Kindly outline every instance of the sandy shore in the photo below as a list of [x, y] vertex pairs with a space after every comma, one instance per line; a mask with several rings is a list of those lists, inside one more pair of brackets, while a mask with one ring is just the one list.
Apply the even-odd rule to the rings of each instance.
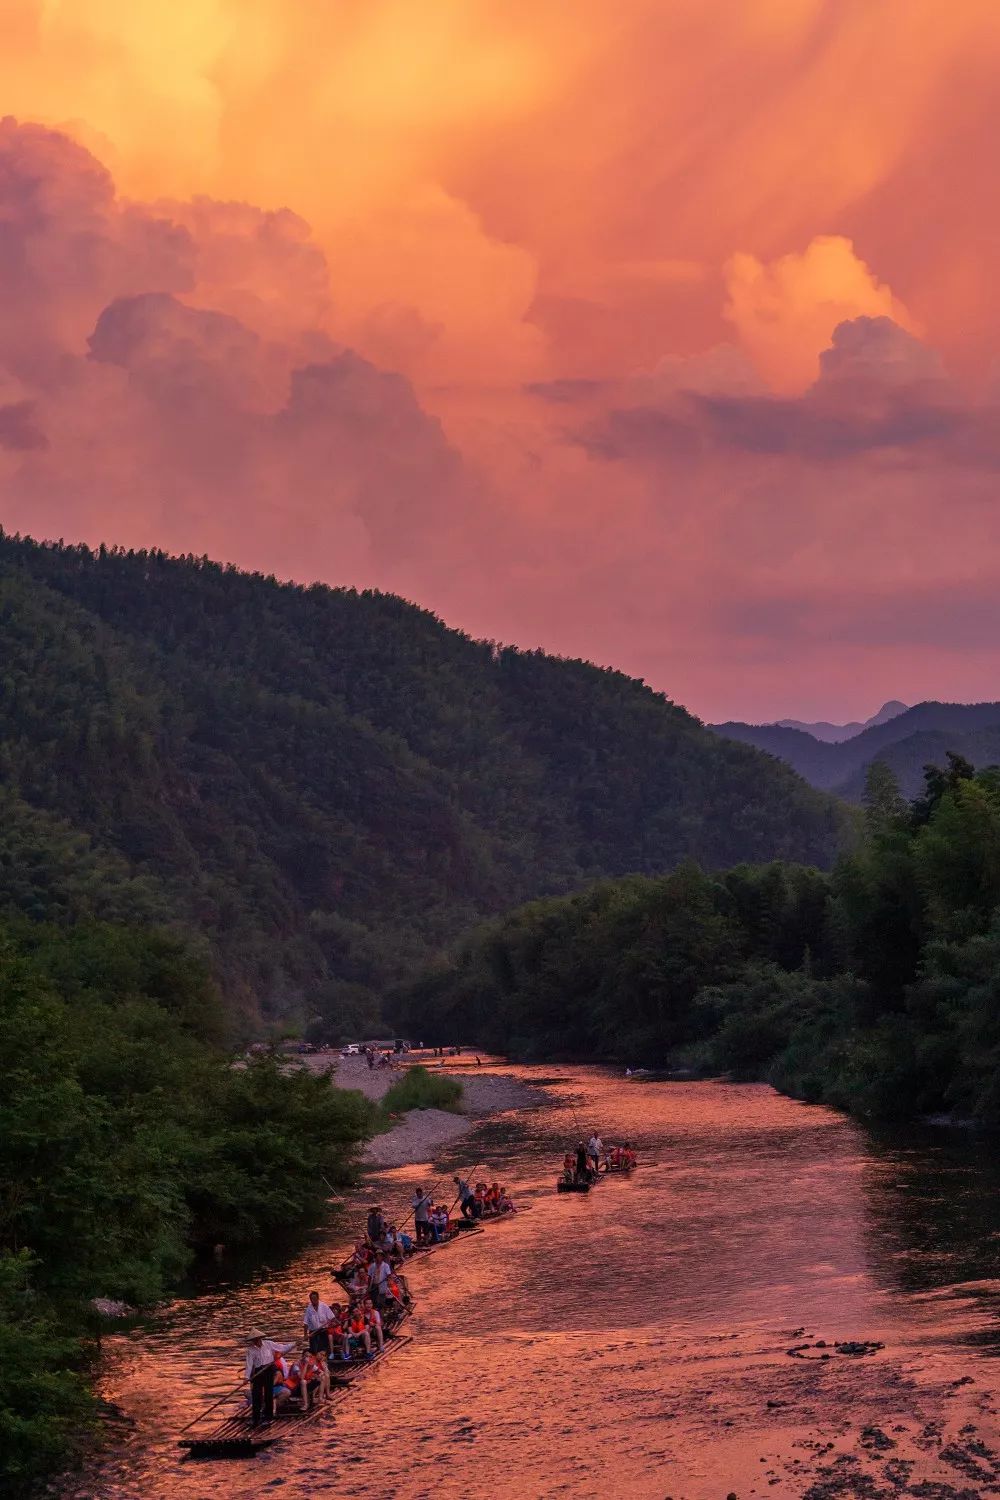
[[[430, 1161], [440, 1149], [468, 1132], [481, 1118], [545, 1102], [545, 1093], [500, 1070], [492, 1059], [480, 1070], [470, 1057], [468, 1068], [464, 1059], [448, 1059], [444, 1071], [463, 1085], [462, 1113], [433, 1109], [409, 1111], [390, 1131], [373, 1139], [365, 1150], [364, 1161], [374, 1167], [396, 1167]], [[372, 1100], [379, 1100], [402, 1074], [398, 1069], [369, 1069], [365, 1058], [358, 1057], [343, 1058], [320, 1055], [303, 1060], [315, 1070], [333, 1070], [333, 1081], [339, 1087], [359, 1090]], [[424, 1063], [431, 1070], [439, 1065], [429, 1056]]]

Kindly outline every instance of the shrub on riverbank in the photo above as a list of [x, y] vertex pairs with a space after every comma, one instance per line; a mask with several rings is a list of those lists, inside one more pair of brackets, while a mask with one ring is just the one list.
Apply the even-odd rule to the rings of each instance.
[[220, 1029], [217, 1001], [203, 965], [170, 935], [93, 925], [59, 929], [27, 923], [0, 924], [0, 1054], [4, 1065], [0, 1115], [0, 1492], [23, 1493], [29, 1473], [40, 1475], [69, 1457], [84, 1431], [87, 1304], [95, 1295], [142, 1305], [164, 1294], [196, 1253], [222, 1241], [229, 1249], [270, 1240], [320, 1219], [329, 1191], [323, 1180], [345, 1181], [358, 1145], [371, 1131], [373, 1108], [360, 1094], [332, 1090], [326, 1077], [283, 1068], [268, 1056], [236, 1068], [214, 1041]]
[[457, 1080], [433, 1073], [423, 1066], [417, 1065], [407, 1069], [404, 1077], [394, 1083], [383, 1097], [382, 1106], [387, 1113], [402, 1113], [414, 1109], [437, 1109], [455, 1112], [461, 1112], [463, 1088]]
[[866, 798], [864, 835], [830, 875], [795, 865], [742, 866], [714, 875], [690, 864], [661, 879], [637, 877], [598, 885], [573, 897], [535, 902], [475, 932], [445, 963], [426, 973], [394, 997], [397, 1024], [434, 1040], [462, 1035], [487, 1048], [522, 1056], [614, 1059], [635, 1065], [684, 1064], [770, 1081], [786, 1092], [876, 1118], [902, 1118], [947, 1111], [1000, 1125], [1000, 769], [980, 771], [952, 755], [946, 769], [928, 767], [925, 794], [907, 806], [885, 767], [872, 767]]

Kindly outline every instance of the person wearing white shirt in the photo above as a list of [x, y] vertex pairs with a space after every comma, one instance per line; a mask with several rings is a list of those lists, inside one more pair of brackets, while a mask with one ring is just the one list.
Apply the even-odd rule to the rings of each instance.
[[431, 1195], [424, 1193], [423, 1188], [418, 1186], [413, 1196], [412, 1203], [414, 1215], [416, 1237], [418, 1244], [424, 1243], [432, 1237], [430, 1222]]
[[392, 1267], [382, 1251], [378, 1251], [368, 1271], [369, 1283], [373, 1297], [377, 1299], [381, 1298], [386, 1284], [392, 1273]]
[[304, 1311], [303, 1320], [304, 1332], [308, 1342], [310, 1353], [330, 1353], [329, 1327], [333, 1320], [333, 1315], [329, 1306], [319, 1298], [318, 1292], [312, 1291]]
[[595, 1128], [588, 1143], [588, 1156], [592, 1159], [593, 1165], [593, 1170], [596, 1177], [599, 1170], [600, 1160], [601, 1153], [603, 1149], [603, 1142]]
[[262, 1421], [269, 1422], [273, 1419], [274, 1409], [275, 1356], [294, 1350], [294, 1342], [280, 1343], [267, 1339], [260, 1329], [253, 1329], [247, 1334], [246, 1377], [251, 1386], [252, 1426], [257, 1427]]

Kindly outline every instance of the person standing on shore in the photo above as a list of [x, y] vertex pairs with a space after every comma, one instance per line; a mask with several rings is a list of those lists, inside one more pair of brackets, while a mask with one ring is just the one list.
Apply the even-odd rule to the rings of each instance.
[[414, 1193], [412, 1201], [416, 1238], [418, 1244], [424, 1243], [433, 1236], [430, 1224], [430, 1216], [431, 1194], [425, 1194], [422, 1186], [418, 1186]]
[[276, 1369], [275, 1358], [295, 1348], [294, 1342], [280, 1343], [268, 1340], [260, 1329], [251, 1329], [247, 1336], [246, 1377], [251, 1386], [251, 1410], [253, 1427], [272, 1421], [274, 1414], [274, 1386]]

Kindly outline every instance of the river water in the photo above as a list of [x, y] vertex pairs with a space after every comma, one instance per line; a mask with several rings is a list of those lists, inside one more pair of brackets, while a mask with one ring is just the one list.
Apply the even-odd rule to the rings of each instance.
[[[179, 1429], [241, 1373], [241, 1334], [249, 1325], [294, 1332], [310, 1287], [331, 1299], [330, 1265], [341, 1258], [365, 1203], [402, 1204], [433, 1173], [410, 1168], [380, 1173], [354, 1198], [351, 1214], [284, 1265], [209, 1285], [134, 1333], [108, 1340], [101, 1391], [135, 1418], [134, 1437], [122, 1454], [73, 1486], [73, 1493], [127, 1500], [229, 1500], [259, 1494], [359, 1497], [628, 1496], [704, 1500], [738, 1496], [922, 1495], [934, 1500], [1000, 1492], [1000, 1461], [995, 1461], [1000, 1225], [997, 1158], [992, 1144], [947, 1130], [880, 1138], [832, 1112], [785, 1099], [764, 1086], [626, 1081], [598, 1068], [502, 1068], [546, 1090], [550, 1102], [482, 1123], [437, 1162], [439, 1176], [487, 1162], [475, 1175], [503, 1180], [529, 1210], [411, 1266], [414, 1340], [322, 1419], [251, 1462], [183, 1461], [175, 1442]], [[589, 1195], [556, 1195], [555, 1167], [579, 1133], [577, 1123], [638, 1144], [643, 1165], [630, 1179], [611, 1178]], [[886, 1347], [864, 1357], [836, 1353], [835, 1340], [879, 1341]]]

